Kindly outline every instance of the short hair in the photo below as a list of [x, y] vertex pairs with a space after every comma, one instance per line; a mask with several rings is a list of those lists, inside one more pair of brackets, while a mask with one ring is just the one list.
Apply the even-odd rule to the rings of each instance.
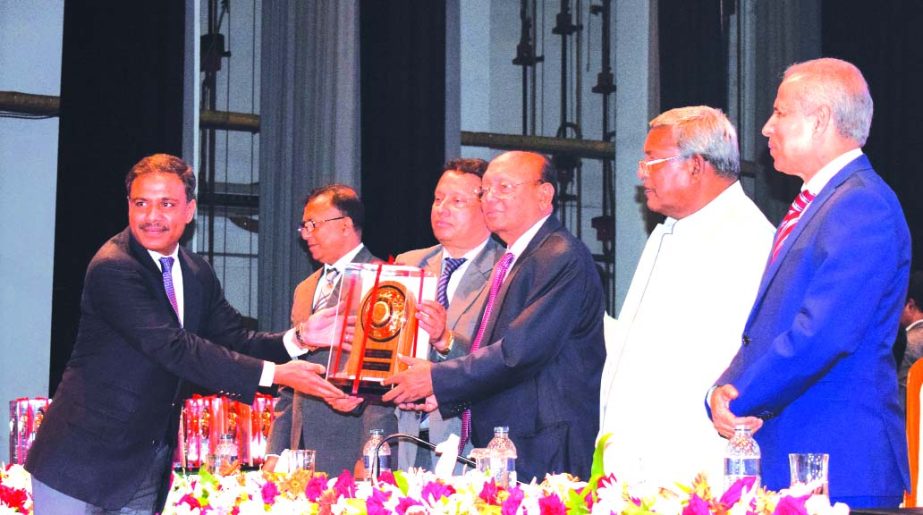
[[331, 204], [343, 214], [351, 219], [355, 230], [361, 232], [364, 222], [364, 206], [358, 194], [352, 187], [343, 184], [335, 183], [315, 188], [307, 197], [305, 201], [305, 206], [314, 199], [327, 194], [331, 194]]
[[130, 196], [131, 188], [134, 180], [140, 176], [152, 173], [160, 173], [176, 175], [184, 184], [187, 202], [191, 201], [195, 198], [196, 178], [194, 171], [191, 166], [180, 158], [169, 154], [161, 153], [151, 155], [143, 158], [131, 168], [125, 178], [126, 194]]
[[835, 58], [821, 58], [791, 65], [784, 73], [783, 80], [796, 82], [799, 89], [798, 99], [803, 111], [812, 111], [820, 105], [827, 105], [831, 108], [833, 122], [839, 134], [857, 142], [860, 147], [864, 145], [867, 139], [872, 121], [874, 106], [867, 84], [860, 70], [854, 64]]
[[668, 127], [672, 129], [682, 156], [700, 155], [715, 168], [717, 175], [736, 180], [740, 175], [739, 152], [736, 129], [721, 110], [707, 106], [690, 106], [672, 109], [660, 114], [649, 122], [649, 128]]
[[482, 178], [488, 166], [488, 162], [482, 159], [474, 158], [457, 158], [446, 162], [442, 168], [442, 172], [455, 171], [472, 174], [480, 178]]
[[911, 272], [907, 297], [907, 300], [913, 299], [918, 309], [923, 311], [923, 270]]

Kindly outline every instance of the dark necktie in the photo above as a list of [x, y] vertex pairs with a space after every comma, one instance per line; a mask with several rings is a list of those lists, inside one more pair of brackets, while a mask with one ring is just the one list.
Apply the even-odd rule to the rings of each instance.
[[[479, 326], [470, 351], [472, 353], [478, 350], [484, 335], [496, 298], [509, 269], [514, 257], [512, 253], [507, 252], [496, 265], [494, 271], [494, 276], [491, 283], [489, 294]], [[470, 437], [471, 427], [471, 413], [470, 408], [463, 411], [462, 418], [461, 438], [459, 444], [459, 455], [463, 452], [464, 447]]]
[[320, 287], [317, 298], [312, 309], [316, 311], [330, 306], [332, 294], [333, 294], [339, 273], [337, 269], [333, 267], [327, 267], [324, 277], [320, 280]]
[[454, 258], [446, 257], [443, 261], [443, 269], [437, 285], [437, 300], [444, 308], [448, 309], [449, 305], [449, 301], [447, 295], [447, 287], [452, 274], [466, 261], [466, 258]]
[[179, 312], [172, 276], [172, 269], [174, 258], [172, 257], [163, 257], [158, 259], [160, 260], [162, 271], [162, 277], [164, 286], [167, 296], [174, 311], [179, 318]]
[[797, 223], [806, 208], [815, 197], [815, 195], [804, 189], [795, 199], [786, 214], [777, 230], [774, 240], [770, 262], [773, 262], [785, 241]]

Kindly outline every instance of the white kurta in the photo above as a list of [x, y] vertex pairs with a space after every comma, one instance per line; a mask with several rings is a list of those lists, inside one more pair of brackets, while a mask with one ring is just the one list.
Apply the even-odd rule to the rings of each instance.
[[670, 218], [655, 228], [646, 245], [613, 332], [607, 335], [607, 356], [601, 384], [600, 434], [612, 433], [605, 454], [605, 471], [625, 480], [666, 486], [676, 482], [689, 484], [698, 472], [705, 472], [715, 481], [720, 481], [725, 440], [716, 433], [705, 411], [704, 400], [708, 389], [729, 363], [740, 345], [741, 333], [755, 297], [772, 242], [774, 228], [736, 182], [698, 212], [679, 220]]

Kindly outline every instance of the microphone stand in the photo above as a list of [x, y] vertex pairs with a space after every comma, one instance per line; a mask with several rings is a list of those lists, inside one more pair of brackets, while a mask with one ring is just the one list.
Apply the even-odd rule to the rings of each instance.
[[[372, 474], [371, 476], [373, 484], [377, 484], [378, 478], [380, 472], [379, 455], [379, 451], [382, 445], [387, 442], [393, 440], [407, 440], [415, 443], [420, 446], [423, 446], [431, 450], [435, 451], [437, 446], [427, 441], [410, 434], [404, 433], [394, 433], [384, 438], [375, 448], [374, 457], [371, 464]], [[456, 461], [476, 469], [476, 464], [474, 461], [459, 455], [456, 457]]]

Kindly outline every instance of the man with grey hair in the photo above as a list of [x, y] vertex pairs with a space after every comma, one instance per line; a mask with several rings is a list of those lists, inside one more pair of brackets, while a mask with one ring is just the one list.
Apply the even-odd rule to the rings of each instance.
[[831, 500], [846, 502], [851, 508], [898, 507], [904, 489], [909, 490], [907, 450], [891, 346], [906, 297], [910, 260], [909, 233], [899, 201], [862, 152], [872, 119], [872, 99], [862, 74], [854, 65], [838, 59], [824, 58], [793, 65], [786, 71], [776, 97], [772, 115], [763, 128], [777, 171], [803, 179], [802, 191], [778, 229], [762, 281], [741, 338], [742, 345], [709, 394], [711, 415], [716, 430], [728, 437], [739, 424], [751, 427], [761, 448], [763, 485], [774, 490], [789, 486], [789, 453], [829, 453], [829, 492]]
[[739, 184], [739, 154], [735, 129], [721, 111], [704, 105], [670, 110], [652, 119], [638, 171], [649, 209], [668, 217], [654, 229], [643, 252], [613, 332], [607, 335], [607, 356], [601, 385], [600, 435], [610, 434], [605, 453], [605, 468], [627, 482], [648, 481], [660, 485], [691, 481], [698, 472], [707, 472], [715, 481], [721, 477], [721, 456], [726, 443], [701, 415], [702, 392], [736, 351], [736, 343], [759, 284], [759, 278], [771, 245], [773, 228]]

